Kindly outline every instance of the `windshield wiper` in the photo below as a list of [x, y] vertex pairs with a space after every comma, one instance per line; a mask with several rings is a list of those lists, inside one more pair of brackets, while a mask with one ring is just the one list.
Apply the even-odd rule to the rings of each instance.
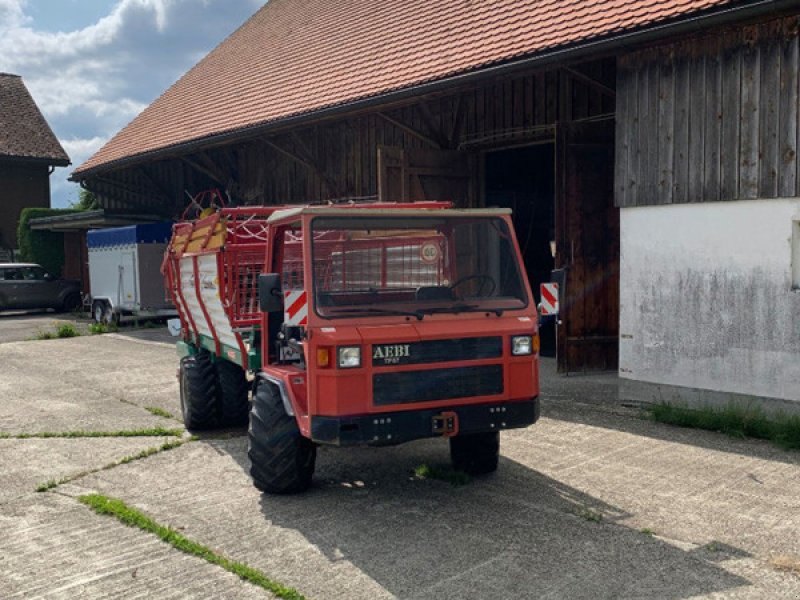
[[424, 314], [447, 313], [456, 313], [473, 311], [476, 309], [480, 309], [479, 305], [475, 304], [470, 304], [460, 303], [442, 307], [431, 307], [418, 309], [418, 312]]
[[407, 311], [391, 309], [385, 309], [370, 307], [364, 307], [366, 308], [330, 309], [327, 312], [334, 314], [364, 314], [362, 313], [378, 314], [413, 316], [419, 320], [423, 320], [424, 314], [422, 311]]

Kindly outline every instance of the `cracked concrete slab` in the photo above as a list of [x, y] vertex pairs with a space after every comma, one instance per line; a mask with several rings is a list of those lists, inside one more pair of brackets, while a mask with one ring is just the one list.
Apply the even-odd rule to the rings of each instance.
[[28, 496], [3, 506], [0, 516], [0, 589], [5, 600], [22, 599], [122, 598], [127, 599], [243, 598], [268, 598], [272, 595], [201, 559], [177, 551], [150, 534], [126, 526], [109, 517], [97, 515], [74, 499], [50, 492]]
[[[590, 486], [575, 486], [539, 460], [544, 453], [554, 459], [588, 435], [583, 431], [572, 434], [558, 421], [543, 419], [541, 426], [503, 438], [504, 457], [497, 474], [460, 487], [414, 478], [413, 468], [422, 463], [447, 463], [446, 443], [429, 440], [391, 449], [322, 449], [314, 487], [306, 495], [287, 497], [259, 495], [247, 476], [246, 439], [198, 441], [166, 455], [85, 478], [69, 489], [72, 494], [91, 490], [116, 496], [165, 523], [180, 527], [187, 535], [251, 565], [315, 598], [517, 598], [721, 597], [730, 598], [795, 598], [800, 592], [800, 578], [771, 569], [762, 558], [759, 547], [741, 549], [741, 544], [711, 549], [702, 545], [706, 540], [732, 538], [739, 524], [735, 505], [726, 506], [726, 522], [694, 523], [695, 533], [680, 540], [687, 504], [654, 502], [653, 493], [665, 493], [671, 482], [645, 489], [614, 476], [625, 469], [616, 459], [619, 439], [612, 431], [598, 429], [597, 438], [587, 445], [597, 458], [589, 469], [614, 480], [620, 494], [613, 502]], [[658, 511], [668, 512], [657, 537], [639, 532], [638, 522], [650, 522]], [[664, 460], [680, 461], [686, 447], [663, 443]], [[787, 530], [772, 530], [764, 537], [782, 547], [771, 535], [782, 536]], [[155, 483], [164, 480], [176, 482], [168, 487]], [[599, 523], [586, 516], [603, 515]], [[625, 491], [637, 500], [624, 501]]]
[[75, 338], [0, 344], [0, 363], [3, 367], [0, 386], [0, 432], [27, 433], [48, 431], [99, 430], [116, 430], [161, 427], [172, 428], [181, 426], [174, 420], [152, 415], [140, 407], [158, 406], [174, 414], [180, 414], [175, 373], [177, 363], [173, 347], [162, 343], [126, 339], [120, 336], [101, 335]]
[[174, 437], [165, 438], [155, 437], [137, 437], [132, 438], [10, 439], [0, 439], [0, 506], [13, 499], [28, 495], [35, 490], [37, 486], [50, 480], [59, 480], [65, 477], [71, 477], [90, 470], [99, 468], [152, 447], [160, 446], [167, 441], [175, 441]]

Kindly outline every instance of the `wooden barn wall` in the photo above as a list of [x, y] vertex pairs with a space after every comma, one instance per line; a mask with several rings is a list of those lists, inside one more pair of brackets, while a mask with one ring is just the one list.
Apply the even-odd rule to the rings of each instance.
[[[316, 169], [291, 159], [261, 142], [254, 142], [240, 152], [239, 179], [241, 194], [248, 202], [279, 203], [349, 197], [369, 197], [377, 195], [377, 147], [382, 145], [409, 148], [433, 148], [431, 144], [410, 134], [379, 115], [377, 112], [305, 129], [274, 138], [275, 144], [311, 160]], [[560, 70], [496, 82], [461, 93], [427, 101], [431, 119], [427, 122], [421, 110], [415, 104], [384, 112], [387, 116], [435, 139], [444, 138], [439, 144], [446, 149], [457, 127], [457, 138], [454, 149], [469, 151], [553, 138], [552, 125], [558, 120], [582, 119], [614, 112], [614, 100], [594, 87], [573, 79]], [[614, 81], [613, 61], [587, 66], [581, 71], [600, 81]], [[458, 119], [459, 101], [463, 115]]]
[[795, 16], [760, 24], [716, 31], [709, 34], [629, 54], [618, 60], [615, 200], [618, 207], [767, 198], [800, 196], [798, 145], [798, 25], [800, 17]]
[[[488, 148], [517, 145], [554, 137], [553, 125], [559, 120], [583, 119], [614, 113], [613, 89], [615, 78], [615, 59], [606, 59], [575, 67], [585, 76], [601, 82], [601, 86], [590, 85], [560, 70], [530, 73], [411, 102], [403, 107], [377, 108], [369, 112], [206, 150], [185, 156], [150, 162], [91, 178], [85, 183], [99, 196], [104, 207], [119, 212], [137, 212], [176, 217], [186, 204], [187, 196], [212, 187], [229, 190], [239, 202], [253, 204], [296, 203], [329, 199], [374, 197], [377, 193], [377, 148], [382, 145], [406, 148], [432, 148], [431, 144], [392, 123], [398, 122], [419, 132], [444, 148], [475, 152]], [[428, 110], [419, 108], [423, 101]]]

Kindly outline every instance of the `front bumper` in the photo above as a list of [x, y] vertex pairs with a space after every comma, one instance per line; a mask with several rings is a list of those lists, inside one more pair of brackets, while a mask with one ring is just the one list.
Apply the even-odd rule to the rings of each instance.
[[487, 404], [385, 413], [352, 417], [311, 417], [312, 440], [317, 443], [341, 446], [370, 445], [377, 446], [395, 445], [417, 439], [443, 436], [435, 430], [435, 418], [454, 412], [457, 417], [459, 435], [525, 427], [537, 422], [540, 414], [539, 397], [530, 400]]

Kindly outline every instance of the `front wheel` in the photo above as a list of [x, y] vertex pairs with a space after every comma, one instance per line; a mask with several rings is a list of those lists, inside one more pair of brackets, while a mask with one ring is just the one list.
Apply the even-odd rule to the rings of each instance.
[[472, 475], [488, 474], [497, 470], [499, 458], [499, 432], [487, 432], [461, 435], [450, 438], [450, 445], [451, 459], [454, 469], [462, 471]]
[[275, 494], [285, 494], [303, 492], [310, 486], [315, 465], [316, 447], [310, 440], [302, 436], [294, 417], [287, 414], [277, 388], [273, 385], [266, 382], [260, 382], [255, 392], [250, 413], [248, 456], [251, 463], [250, 471], [255, 487], [264, 492]]

